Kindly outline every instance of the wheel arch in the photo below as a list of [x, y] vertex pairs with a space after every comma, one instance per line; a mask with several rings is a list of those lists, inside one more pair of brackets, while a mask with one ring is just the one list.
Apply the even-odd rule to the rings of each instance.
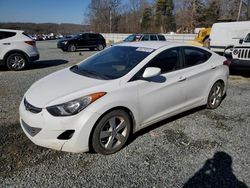
[[4, 58], [4, 64], [6, 65], [7, 58], [12, 54], [17, 53], [22, 54], [25, 58], [28, 63], [29, 57], [27, 54], [27, 53], [24, 52], [24, 51], [16, 49], [13, 50], [8, 51], [6, 54], [5, 53], [3, 60]]
[[93, 151], [92, 142], [91, 142], [93, 135], [94, 130], [97, 125], [102, 118], [107, 114], [113, 111], [117, 110], [121, 110], [125, 111], [128, 115], [130, 119], [132, 125], [131, 130], [129, 134], [132, 134], [134, 132], [136, 123], [135, 118], [131, 110], [128, 108], [124, 106], [118, 106], [114, 107], [104, 112], [97, 120], [91, 130], [89, 138], [88, 143], [89, 150]]
[[206, 103], [208, 100], [209, 94], [211, 90], [215, 83], [220, 82], [222, 83], [224, 88], [223, 89], [223, 94], [225, 94], [226, 90], [226, 85], [225, 80], [224, 80], [221, 78], [216, 78], [218, 79], [214, 79], [216, 80], [210, 83], [212, 84], [210, 85], [207, 92], [208, 94], [206, 98]]

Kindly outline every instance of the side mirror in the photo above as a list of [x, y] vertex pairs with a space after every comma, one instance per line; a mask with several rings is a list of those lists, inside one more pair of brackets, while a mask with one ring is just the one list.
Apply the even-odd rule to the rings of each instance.
[[239, 42], [239, 44], [242, 44], [244, 40], [242, 39], [240, 39]]
[[157, 76], [161, 74], [161, 69], [159, 68], [153, 67], [150, 67], [146, 68], [142, 76], [144, 78], [151, 78]]

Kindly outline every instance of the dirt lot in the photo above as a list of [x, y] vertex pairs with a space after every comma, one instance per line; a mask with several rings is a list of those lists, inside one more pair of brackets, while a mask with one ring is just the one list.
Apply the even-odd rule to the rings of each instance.
[[78, 52], [72, 53], [63, 52], [57, 49], [54, 41], [38, 42], [41, 59], [28, 67], [25, 71], [15, 72], [0, 69], [0, 149], [1, 153], [0, 160], [0, 187], [67, 187], [71, 186], [78, 187], [203, 187], [243, 187], [250, 186], [250, 78], [241, 76], [230, 76], [227, 96], [218, 109], [214, 110], [208, 110], [201, 107], [158, 123], [140, 132], [133, 136], [127, 146], [118, 153], [108, 156], [90, 153], [73, 154], [48, 149], [37, 146], [27, 139], [19, 124], [18, 106], [26, 90], [37, 80], [55, 71], [72, 65], [96, 52], [81, 51], [82, 55]]

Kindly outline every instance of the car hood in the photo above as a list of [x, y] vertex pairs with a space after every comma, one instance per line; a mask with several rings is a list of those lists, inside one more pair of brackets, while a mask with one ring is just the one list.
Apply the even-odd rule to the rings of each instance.
[[114, 87], [115, 83], [119, 84], [117, 80], [101, 80], [87, 77], [74, 73], [67, 68], [63, 70], [56, 72], [46, 77], [45, 77], [33, 84], [24, 96], [29, 103], [35, 106], [40, 108], [44, 108], [50, 106], [67, 102], [93, 93], [100, 92], [107, 92], [108, 89]]

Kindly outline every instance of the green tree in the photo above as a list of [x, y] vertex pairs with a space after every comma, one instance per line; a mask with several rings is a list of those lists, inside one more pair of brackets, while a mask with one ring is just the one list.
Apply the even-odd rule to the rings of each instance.
[[162, 33], [165, 32], [170, 31], [175, 29], [175, 22], [173, 14], [174, 6], [174, 5], [172, 0], [157, 0], [155, 7], [156, 5], [155, 23], [156, 27], [160, 28], [160, 30]]
[[149, 28], [152, 26], [153, 21], [152, 17], [153, 19], [153, 11], [151, 7], [147, 7], [149, 8], [145, 8], [143, 13], [141, 25], [141, 28], [143, 32], [146, 32], [152, 29]]

